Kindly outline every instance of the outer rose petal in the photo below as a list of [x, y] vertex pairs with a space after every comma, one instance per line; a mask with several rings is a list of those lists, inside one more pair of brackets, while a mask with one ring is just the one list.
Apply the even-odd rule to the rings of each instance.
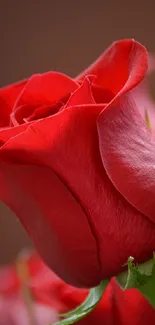
[[149, 61], [148, 70], [147, 74], [145, 78], [133, 91], [133, 95], [137, 105], [137, 107], [139, 110], [144, 119], [146, 120], [146, 110], [148, 115], [152, 130], [155, 131], [155, 100], [152, 98], [151, 93], [149, 87], [149, 81], [148, 79], [150, 74], [155, 71], [155, 55], [151, 54], [149, 54]]
[[17, 98], [20, 93], [25, 86], [27, 84], [28, 80], [25, 80], [20, 82], [0, 89], [0, 127], [7, 126], [9, 125], [10, 119], [10, 114]]
[[[55, 251], [57, 258], [51, 250], [52, 244], [50, 241], [53, 236], [53, 232], [62, 238], [64, 247], [64, 252], [73, 258], [72, 249], [79, 246], [79, 239], [74, 237], [74, 226], [77, 221], [78, 225], [75, 231], [84, 233], [83, 220], [79, 221], [78, 213], [74, 213], [74, 224], [71, 224], [72, 217], [65, 215], [67, 225], [65, 229], [71, 242], [75, 244], [69, 245], [65, 235], [61, 236], [57, 229], [53, 215], [51, 213], [57, 209], [52, 204], [61, 205], [57, 208], [64, 211], [63, 194], [59, 196], [60, 202], [54, 198], [54, 204], [51, 200], [51, 197], [56, 195], [57, 184], [55, 185], [55, 178], [51, 174], [49, 183], [43, 185], [39, 175], [38, 183], [34, 184], [34, 178], [35, 172], [39, 174], [39, 170], [34, 165], [32, 177], [25, 174], [23, 165], [17, 167], [16, 173], [12, 172], [18, 184], [22, 181], [20, 185], [21, 189], [15, 198], [12, 193], [16, 193], [15, 189], [10, 192], [10, 197], [4, 192], [6, 179], [8, 174], [8, 183], [14, 185], [14, 180], [10, 182], [9, 170], [1, 170], [3, 178], [0, 196], [6, 203], [15, 202], [13, 209], [37, 246], [39, 241], [39, 248], [42, 256], [54, 270], [70, 283], [79, 286], [88, 286], [88, 280], [90, 285], [94, 285], [103, 278], [112, 276], [119, 272], [129, 256], [132, 255], [139, 261], [150, 257], [155, 246], [155, 229], [150, 221], [132, 207], [113, 186], [104, 170], [99, 152], [96, 122], [98, 115], [104, 106], [100, 105], [87, 105], [68, 108], [49, 118], [37, 122], [29, 127], [26, 132], [12, 139], [2, 148], [0, 158], [5, 159], [14, 160], [23, 163], [30, 163], [47, 166], [57, 174], [69, 188], [84, 208], [92, 230], [97, 246], [97, 251], [94, 249], [94, 254], [98, 258], [97, 265], [100, 263], [101, 273], [97, 270], [95, 279], [95, 261], [93, 266], [89, 268], [89, 259], [94, 262], [94, 259], [89, 252], [89, 247], [85, 247], [86, 243], [89, 245], [87, 238], [83, 246], [81, 241], [79, 259], [76, 258], [76, 273], [70, 260], [65, 268], [69, 271], [68, 278], [63, 270], [62, 252], [56, 248]], [[28, 202], [32, 199], [36, 201], [36, 205], [37, 213], [35, 212], [36, 219], [26, 216], [30, 214], [29, 209], [34, 210]], [[27, 198], [27, 190], [25, 187], [33, 189], [36, 185], [38, 191], [37, 198], [35, 192], [29, 190], [29, 197]], [[23, 202], [26, 206], [24, 210], [18, 198], [22, 195]], [[48, 204], [44, 203], [48, 196], [47, 191], [50, 191], [50, 196]], [[85, 259], [85, 249], [87, 249], [87, 263]], [[79, 269], [79, 265], [86, 268], [86, 270]], [[47, 214], [47, 206], [51, 212]], [[36, 224], [31, 224], [34, 219]], [[57, 223], [63, 217], [58, 218]], [[44, 237], [41, 242], [40, 236]], [[42, 213], [41, 218], [38, 213]], [[53, 246], [57, 247], [56, 242]], [[43, 177], [47, 179], [48, 175]], [[77, 280], [78, 275], [81, 278]], [[18, 210], [15, 209], [17, 204]], [[39, 189], [39, 181], [41, 185]], [[44, 173], [43, 169], [42, 178]]]
[[[134, 102], [129, 95], [126, 94], [109, 105], [100, 115], [98, 121], [98, 130], [99, 134], [100, 150], [103, 164], [110, 179], [119, 192], [139, 211], [147, 216], [151, 220], [155, 223], [155, 201], [154, 197], [155, 191], [155, 156], [154, 152], [155, 148], [155, 137], [148, 129], [146, 124], [142, 118]], [[155, 248], [155, 240], [152, 250], [152, 252]]]
[[113, 43], [96, 61], [76, 78], [77, 81], [82, 80], [86, 75], [91, 74], [95, 75], [96, 79], [94, 80], [94, 84], [102, 88], [103, 91], [107, 90], [113, 96], [117, 94], [124, 86], [126, 83], [126, 91], [132, 88], [139, 82], [140, 82], [146, 71], [147, 67], [147, 53], [145, 48], [139, 43], [133, 40], [121, 40]]
[[78, 286], [79, 285], [91, 286], [99, 283], [100, 277], [99, 264], [97, 258], [96, 243], [87, 218], [85, 213], [82, 209], [80, 205], [61, 181], [52, 171], [47, 168], [32, 166], [6, 165], [1, 164], [0, 169], [0, 197], [17, 215], [33, 241], [41, 255], [49, 266], [63, 278], [67, 281], [73, 283]]
[[27, 124], [17, 125], [16, 127], [12, 127], [4, 128], [1, 130], [0, 131], [0, 147], [4, 144], [9, 140], [19, 134], [25, 132], [30, 124], [31, 123]]

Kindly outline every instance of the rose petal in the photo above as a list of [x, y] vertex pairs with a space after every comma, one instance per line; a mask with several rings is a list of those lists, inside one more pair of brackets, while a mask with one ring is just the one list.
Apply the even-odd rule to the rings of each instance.
[[155, 140], [154, 135], [149, 131], [138, 110], [134, 102], [128, 94], [127, 94], [110, 104], [101, 114], [98, 120], [98, 130], [99, 134], [100, 150], [103, 164], [110, 179], [119, 192], [139, 211], [148, 217], [155, 223], [155, 202], [154, 198], [155, 188], [155, 154], [154, 156]]
[[10, 114], [15, 103], [16, 99], [26, 85], [28, 81], [29, 80], [25, 80], [20, 82], [0, 89], [0, 108], [1, 106], [0, 113], [0, 127], [9, 126], [10, 120]]
[[12, 138], [13, 138], [19, 134], [22, 134], [20, 133], [25, 132], [30, 124], [31, 123], [27, 124], [17, 125], [16, 127], [10, 128], [12, 127], [4, 128], [1, 130], [0, 131], [0, 147], [2, 146], [8, 141]]
[[24, 118], [24, 121], [27, 123], [31, 121], [37, 120], [43, 118], [45, 118], [52, 115], [57, 113], [59, 109], [63, 106], [63, 102], [60, 101], [56, 103], [56, 104], [49, 107], [48, 105], [38, 106], [40, 107], [36, 108], [34, 112], [31, 115], [30, 114], [28, 118]]
[[[48, 105], [55, 103], [64, 97], [68, 95], [78, 87], [78, 84], [74, 80], [63, 74], [56, 72], [47, 72], [49, 73], [33, 75], [29, 80], [17, 99], [12, 112], [11, 117], [12, 124], [15, 125], [19, 124], [24, 117], [28, 117], [27, 112], [27, 108], [29, 111], [29, 115], [31, 115], [37, 106]], [[17, 109], [22, 106], [22, 110], [21, 110]], [[24, 107], [26, 111], [23, 111]]]
[[100, 279], [99, 265], [98, 265], [95, 240], [85, 213], [78, 202], [71, 194], [68, 189], [56, 175], [53, 171], [46, 168], [34, 166], [26, 166], [1, 164], [0, 169], [0, 197], [16, 214], [29, 234], [36, 246], [39, 252], [49, 266], [63, 278], [67, 281], [79, 285], [90, 285], [99, 283]]
[[[133, 40], [121, 40], [123, 41], [114, 42], [94, 63], [87, 69], [79, 75], [76, 79], [78, 81], [83, 80], [84, 77], [91, 74], [96, 76], [96, 79], [94, 80], [94, 84], [102, 87], [104, 91], [109, 92], [109, 99], [106, 92], [105, 97], [105, 102], [113, 98], [124, 86], [126, 83], [126, 91], [134, 87], [142, 78], [147, 68], [147, 53], [145, 48], [139, 43]], [[98, 96], [95, 96], [96, 101]]]
[[89, 104], [93, 104], [95, 103], [91, 90], [91, 83], [93, 78], [89, 77], [85, 77], [83, 82], [81, 86], [77, 89], [75, 91], [70, 97], [67, 103], [64, 108], [70, 107], [71, 106], [80, 105]]
[[30, 104], [28, 105], [26, 104], [19, 106], [14, 110], [12, 112], [10, 116], [10, 121], [11, 127], [15, 127], [19, 125], [24, 123], [27, 118], [29, 118], [29, 115], [30, 117], [37, 108], [36, 103], [34, 106], [32, 102], [30, 106]]
[[147, 112], [149, 120], [151, 127], [152, 130], [155, 131], [155, 102], [152, 97], [151, 94], [149, 87], [149, 80], [148, 80], [151, 73], [155, 71], [155, 56], [151, 54], [149, 54], [149, 60], [148, 71], [146, 76], [144, 80], [134, 89], [132, 94], [133, 94], [137, 107], [139, 110], [139, 111], [143, 117], [144, 120], [146, 120], [146, 112]]

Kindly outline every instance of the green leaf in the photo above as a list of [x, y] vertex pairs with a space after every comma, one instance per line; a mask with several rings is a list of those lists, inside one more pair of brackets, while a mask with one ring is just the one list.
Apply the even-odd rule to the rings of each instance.
[[107, 286], [109, 281], [107, 279], [106, 281], [102, 281], [97, 287], [91, 289], [89, 294], [85, 301], [79, 306], [75, 309], [65, 314], [61, 315], [62, 316], [65, 318], [54, 325], [69, 325], [74, 323], [78, 321], [84, 317], [88, 314], [94, 309], [101, 299], [105, 290], [105, 289]]
[[133, 260], [134, 260], [131, 256], [128, 260], [128, 271], [118, 275], [117, 277], [117, 281], [120, 286], [121, 286], [123, 290], [125, 290], [129, 288], [136, 288], [143, 294], [153, 307], [155, 307], [155, 258], [153, 255], [153, 259], [145, 263], [141, 264], [134, 264]]

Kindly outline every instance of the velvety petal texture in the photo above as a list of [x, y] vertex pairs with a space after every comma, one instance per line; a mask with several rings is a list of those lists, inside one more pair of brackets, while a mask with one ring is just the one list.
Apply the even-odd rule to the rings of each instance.
[[[100, 148], [103, 164], [109, 177], [115, 186], [130, 203], [139, 211], [145, 214], [151, 221], [155, 222], [155, 204], [154, 200], [155, 186], [155, 157], [154, 153], [155, 139], [154, 135], [150, 131], [140, 115], [134, 102], [129, 95], [126, 95], [108, 106], [101, 114], [98, 120], [98, 127], [100, 144]], [[109, 123], [111, 124], [109, 128]]]
[[154, 204], [153, 200], [154, 188], [154, 158], [153, 154], [154, 136], [148, 129], [133, 99], [133, 90], [145, 76], [147, 69], [147, 53], [145, 47], [133, 40], [124, 40], [115, 43], [91, 66], [75, 79], [56, 72], [32, 76], [27, 82], [18, 95], [10, 113], [10, 124], [0, 131], [0, 198], [13, 210], [33, 241], [37, 249], [47, 264], [60, 276], [69, 283], [80, 287], [91, 287], [97, 285], [101, 280], [115, 275], [122, 270], [130, 254], [139, 262], [144, 261], [152, 256], [155, 247]]
[[[91, 286], [91, 282], [98, 283], [100, 276], [96, 244], [89, 222], [85, 213], [78, 202], [59, 178], [54, 172], [47, 168], [34, 166], [7, 165], [5, 163], [1, 169], [0, 182], [4, 184], [5, 177], [5, 187], [0, 194], [4, 202], [9, 203], [9, 207], [14, 211], [30, 235], [38, 250], [48, 265], [58, 273], [62, 278], [71, 283], [75, 281], [78, 287], [78, 284]], [[91, 272], [91, 276], [87, 277], [88, 272]], [[44, 194], [46, 187], [46, 196]], [[79, 259], [81, 262], [79, 266]], [[58, 262], [59, 255], [59, 264]]]

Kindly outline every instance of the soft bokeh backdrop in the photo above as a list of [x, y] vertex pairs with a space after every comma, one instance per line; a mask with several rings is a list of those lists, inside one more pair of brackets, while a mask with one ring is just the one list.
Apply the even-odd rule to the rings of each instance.
[[[135, 0], [126, 1], [122, 0], [98, 0], [94, 1], [86, 0], [48, 0], [40, 1], [36, 0], [26, 1], [16, 0], [12, 1], [8, 0], [0, 0], [0, 87], [23, 78], [25, 78], [36, 72], [44, 72], [50, 70], [57, 70], [68, 74], [74, 76], [91, 63], [108, 45], [115, 40], [123, 38], [134, 38], [145, 44], [149, 51], [155, 51], [155, 39], [154, 35], [155, 25], [155, 0], [149, 0], [145, 1]], [[0, 204], [0, 264], [13, 260], [20, 248], [26, 245], [30, 245], [30, 241], [12, 213], [2, 204]]]

